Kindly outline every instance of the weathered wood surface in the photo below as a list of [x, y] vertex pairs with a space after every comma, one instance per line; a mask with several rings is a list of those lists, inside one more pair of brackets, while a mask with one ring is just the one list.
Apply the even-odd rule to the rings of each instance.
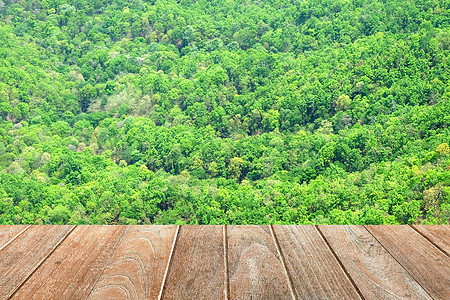
[[170, 264], [169, 269], [162, 294], [162, 299], [225, 299], [227, 293], [224, 258], [224, 226], [218, 226], [214, 225], [206, 226], [191, 226], [183, 226], [180, 228]]
[[113, 253], [127, 226], [88, 226], [84, 225], [77, 227], [45, 261], [39, 267], [17, 292], [12, 299], [85, 299], [88, 295]]
[[442, 251], [448, 256], [450, 252], [450, 225], [413, 225], [413, 228], [421, 234], [432, 243]]
[[431, 299], [427, 293], [363, 226], [350, 226], [326, 225], [319, 228], [362, 294], [367, 299]]
[[274, 231], [286, 263], [287, 269], [292, 279], [293, 285], [298, 299], [360, 299], [359, 294], [320, 234], [318, 230], [313, 226], [299, 226], [290, 225], [286, 226], [274, 226]]
[[293, 299], [290, 283], [280, 256], [278, 252], [276, 243], [271, 233], [269, 226], [227, 226], [228, 260], [230, 299]]
[[8, 299], [50, 254], [56, 247], [69, 233], [74, 227], [65, 225], [63, 226], [33, 226], [24, 232], [0, 251], [0, 299]]
[[415, 231], [410, 227], [405, 225], [391, 226], [368, 225], [367, 228], [374, 236], [389, 252], [429, 294], [433, 299], [450, 299], [450, 258]]
[[29, 225], [16, 225], [18, 226], [10, 225], [0, 225], [0, 250], [6, 245], [9, 243], [16, 237], [29, 227]]
[[450, 240], [448, 226], [253, 226], [70, 226], [26, 226], [0, 226], [0, 299], [215, 299], [397, 299], [450, 299], [450, 259], [448, 255]]
[[124, 237], [117, 249], [114, 256], [103, 273], [102, 276], [95, 286], [89, 298], [90, 299], [158, 299], [171, 251], [177, 227], [175, 226], [131, 226]]

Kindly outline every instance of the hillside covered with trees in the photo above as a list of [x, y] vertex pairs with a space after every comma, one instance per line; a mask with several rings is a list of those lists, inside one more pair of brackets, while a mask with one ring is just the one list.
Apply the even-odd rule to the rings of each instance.
[[449, 224], [450, 214], [450, 0], [179, 0], [90, 0], [0, 0], [0, 223], [5, 224], [293, 224]]

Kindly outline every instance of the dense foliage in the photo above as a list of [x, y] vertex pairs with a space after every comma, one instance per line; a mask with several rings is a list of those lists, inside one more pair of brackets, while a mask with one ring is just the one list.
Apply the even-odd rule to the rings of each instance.
[[444, 0], [257, 0], [148, 0], [71, 0], [0, 0], [0, 223], [59, 224], [63, 223], [134, 224], [161, 223], [196, 224], [327, 223], [344, 224], [449, 223], [450, 213], [450, 0]]

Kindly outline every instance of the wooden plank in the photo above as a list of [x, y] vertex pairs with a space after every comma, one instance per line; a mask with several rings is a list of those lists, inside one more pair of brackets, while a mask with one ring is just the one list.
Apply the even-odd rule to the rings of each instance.
[[0, 225], [0, 250], [9, 242], [13, 239], [24, 230], [28, 227], [30, 226], [28, 225]]
[[431, 299], [425, 291], [403, 268], [378, 242], [363, 226], [354, 226], [326, 225], [319, 228], [345, 268], [358, 287], [360, 291], [366, 299], [398, 299], [402, 298], [415, 299]]
[[450, 252], [450, 226], [446, 225], [412, 225], [413, 228], [421, 234], [432, 243], [436, 246], [448, 256]]
[[54, 252], [45, 261], [22, 286], [14, 295], [12, 299], [86, 299], [107, 263], [110, 259], [120, 239], [128, 226], [103, 226], [85, 225], [83, 226], [78, 226]]
[[436, 299], [450, 299], [450, 258], [447, 256], [410, 227], [405, 225], [393, 226], [381, 226], [371, 225], [366, 227], [375, 237], [389, 252], [411, 275], [428, 293], [432, 297]]
[[6, 299], [25, 281], [56, 247], [69, 233], [73, 228], [73, 226], [67, 226], [33, 226], [19, 236], [0, 251], [0, 299]]
[[177, 226], [131, 226], [122, 240], [116, 251], [114, 256], [103, 273], [101, 278], [96, 284], [89, 298], [90, 299], [158, 299], [163, 280], [164, 275], [170, 255]]
[[290, 286], [288, 278], [274, 239], [271, 233], [269, 226], [257, 226], [246, 225], [242, 226], [227, 226], [228, 260], [230, 299], [294, 299]]
[[224, 253], [223, 232], [223, 226], [212, 225], [206, 226], [190, 225], [188, 226], [182, 225], [179, 231], [166, 280], [162, 294], [162, 299], [224, 299], [226, 294]]
[[298, 299], [361, 299], [357, 291], [317, 229], [311, 225], [305, 225], [301, 226], [293, 225], [285, 225], [283, 226], [274, 226], [274, 230], [278, 241]]

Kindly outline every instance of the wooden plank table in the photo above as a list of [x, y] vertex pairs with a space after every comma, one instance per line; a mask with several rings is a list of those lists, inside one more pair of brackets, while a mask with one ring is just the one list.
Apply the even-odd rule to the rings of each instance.
[[280, 254], [278, 250], [269, 226], [240, 225], [242, 226], [228, 226], [227, 231], [228, 265], [228, 269], [230, 289], [230, 299], [293, 299], [293, 292]]
[[285, 226], [274, 226], [276, 236], [279, 242], [281, 251], [285, 259], [288, 272], [292, 280], [296, 295], [298, 299], [361, 299], [358, 289], [354, 286], [344, 270], [339, 263], [315, 226], [309, 225], [302, 226], [289, 225]]
[[410, 227], [405, 225], [397, 226], [381, 226], [371, 225], [367, 227], [370, 232], [418, 283], [435, 299], [450, 299], [450, 259], [447, 255], [417, 232]]
[[365, 299], [431, 299], [426, 292], [371, 234], [362, 226], [335, 226], [319, 226], [320, 230], [343, 265], [360, 290]]
[[113, 257], [106, 267], [101, 277], [90, 294], [89, 299], [110, 299], [114, 298], [127, 299], [157, 299], [163, 282], [165, 272], [167, 268], [172, 247], [177, 229], [177, 226], [131, 226], [128, 230]]
[[22, 285], [11, 298], [14, 299], [86, 299], [92, 289], [92, 285], [97, 281], [102, 271], [114, 252], [122, 235], [127, 228], [124, 226], [94, 226], [85, 225], [77, 227], [66, 239], [35, 271]]
[[0, 225], [0, 299], [245, 299], [450, 299], [450, 259], [448, 255], [450, 240], [450, 226], [357, 226], [268, 225], [220, 226], [155, 226], [96, 226], [92, 225], [30, 226], [25, 225], [11, 226]]
[[218, 299], [225, 298], [227, 294], [224, 257], [224, 226], [211, 225], [209, 226], [182, 226], [179, 231], [178, 235], [178, 239], [175, 244], [166, 278], [160, 294], [160, 299]]

